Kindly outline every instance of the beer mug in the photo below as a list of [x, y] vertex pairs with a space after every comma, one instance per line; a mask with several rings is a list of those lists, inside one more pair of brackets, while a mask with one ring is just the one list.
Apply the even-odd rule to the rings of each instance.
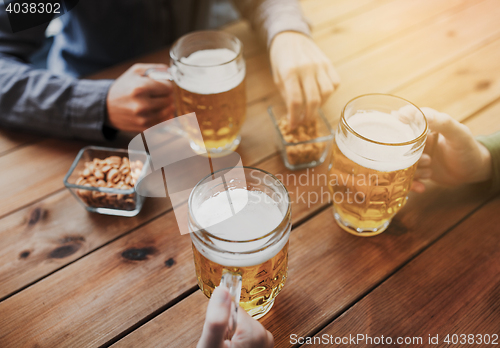
[[[175, 99], [177, 115], [184, 115], [195, 111], [197, 122], [181, 122], [181, 128], [186, 136], [190, 139], [190, 144], [195, 153], [216, 157], [225, 156], [237, 148], [241, 140], [240, 131], [246, 116], [246, 91], [245, 82], [246, 68], [243, 56], [243, 46], [239, 39], [228, 33], [221, 31], [198, 31], [186, 35], [178, 39], [173, 45], [170, 51], [171, 64], [169, 70], [155, 69], [148, 69], [146, 75], [154, 79], [162, 80], [167, 79], [173, 81], [175, 85]], [[203, 139], [199, 138], [200, 130]]]
[[418, 161], [424, 149], [428, 128], [425, 116], [417, 106], [399, 97], [381, 94], [367, 94], [353, 99], [347, 103], [342, 112], [340, 121], [336, 131], [330, 167], [329, 187], [332, 194], [334, 216], [338, 224], [346, 231], [359, 236], [371, 236], [379, 234], [385, 230], [394, 216], [406, 203]]
[[248, 167], [238, 167], [244, 169], [238, 175], [224, 180], [213, 180], [230, 169], [224, 169], [208, 176], [199, 182], [192, 191], [188, 203], [188, 220], [191, 236], [196, 273], [199, 286], [205, 295], [210, 298], [215, 288], [222, 282], [232, 291], [232, 296], [241, 307], [256, 319], [261, 318], [271, 309], [277, 296], [283, 287], [287, 277], [288, 261], [288, 243], [291, 226], [291, 206], [288, 192], [283, 183], [271, 174], [259, 169]]

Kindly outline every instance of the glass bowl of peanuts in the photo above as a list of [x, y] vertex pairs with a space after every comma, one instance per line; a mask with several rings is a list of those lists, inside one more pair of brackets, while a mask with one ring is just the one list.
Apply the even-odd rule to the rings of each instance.
[[129, 161], [129, 151], [125, 149], [120, 149], [92, 146], [88, 146], [81, 149], [64, 179], [64, 184], [81, 204], [89, 211], [102, 214], [131, 217], [137, 215], [141, 210], [144, 198], [136, 192], [135, 186], [143, 177], [146, 170], [147, 153], [134, 153], [134, 161]]
[[333, 131], [330, 125], [321, 109], [318, 110], [318, 116], [315, 120], [301, 124], [296, 129], [290, 129], [288, 121], [286, 107], [282, 105], [277, 106], [269, 106], [268, 111], [276, 132], [276, 144], [279, 152], [286, 167], [291, 170], [296, 170], [318, 166], [324, 162], [331, 150], [334, 136]]

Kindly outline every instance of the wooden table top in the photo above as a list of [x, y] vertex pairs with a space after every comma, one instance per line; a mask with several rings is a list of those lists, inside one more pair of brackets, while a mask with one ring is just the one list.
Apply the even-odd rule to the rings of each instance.
[[[0, 131], [0, 347], [192, 347], [199, 338], [208, 301], [197, 287], [189, 235], [180, 235], [168, 200], [148, 199], [140, 215], [129, 219], [87, 213], [63, 186], [63, 178], [83, 143]], [[481, 334], [500, 335], [500, 200], [474, 187], [446, 188], [431, 185], [424, 195], [411, 194], [409, 201], [384, 234], [371, 238], [358, 238], [342, 231], [334, 221], [330, 204], [322, 203], [308, 205], [301, 199], [294, 199], [292, 213], [294, 226], [290, 238], [289, 279], [271, 311], [260, 321], [275, 337], [276, 347], [300, 346], [299, 337], [315, 337], [317, 347], [320, 338], [365, 335], [373, 337], [422, 337], [425, 346], [429, 336], [439, 335], [439, 346], [447, 346], [446, 335]], [[470, 127], [475, 136], [500, 130], [500, 7], [497, 0], [302, 0], [303, 10], [312, 23], [314, 39], [330, 57], [341, 75], [342, 85], [323, 107], [328, 119], [335, 127], [342, 107], [351, 97], [370, 92], [392, 93], [449, 114]], [[281, 101], [270, 74], [267, 53], [244, 21], [225, 27], [244, 42], [247, 65], [248, 116], [242, 132], [242, 143], [238, 149], [244, 164], [285, 175], [291, 173], [284, 166], [271, 140], [273, 132], [266, 108]], [[130, 248], [154, 250], [143, 260], [131, 261], [121, 255]], [[285, 183], [298, 196], [325, 189], [318, 185], [296, 186], [293, 181]], [[139, 59], [143, 62], [167, 62], [167, 49]], [[132, 63], [127, 63], [100, 73], [94, 77], [116, 77]], [[316, 168], [316, 173], [325, 172], [326, 165]]]

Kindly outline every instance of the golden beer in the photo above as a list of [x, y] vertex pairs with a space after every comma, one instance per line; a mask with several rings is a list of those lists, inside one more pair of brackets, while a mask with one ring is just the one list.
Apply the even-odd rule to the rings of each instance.
[[218, 180], [210, 176], [202, 180], [192, 192], [189, 201], [189, 225], [197, 279], [200, 288], [207, 297], [211, 296], [215, 288], [220, 284], [222, 275], [228, 273], [238, 276], [241, 280], [241, 289], [240, 306], [255, 318], [260, 318], [268, 312], [285, 283], [287, 276], [289, 235], [291, 228], [291, 211], [288, 193], [282, 183], [270, 174], [254, 168], [238, 167], [244, 177], [232, 178], [230, 186], [224, 185]]
[[[400, 170], [385, 172], [363, 167], [346, 157], [339, 149], [336, 143], [333, 143], [332, 165], [330, 176], [329, 186], [334, 203], [334, 214], [338, 214], [341, 220], [349, 224], [372, 232], [363, 232], [364, 236], [374, 235], [380, 233], [376, 229], [389, 223], [393, 216], [403, 207], [406, 202], [417, 164]], [[344, 228], [345, 224], [340, 226]]]
[[228, 91], [214, 94], [202, 94], [191, 92], [176, 85], [176, 105], [178, 114], [182, 115], [195, 112], [198, 125], [184, 124], [184, 128], [200, 148], [204, 146], [197, 141], [196, 133], [199, 126], [205, 147], [209, 149], [227, 148], [237, 140], [246, 115], [246, 98], [245, 79], [240, 84]]
[[328, 186], [332, 195], [334, 215], [340, 227], [353, 234], [361, 236], [370, 236], [378, 234], [385, 230], [396, 213], [405, 205], [417, 165], [425, 144], [427, 129], [427, 123], [423, 114], [417, 107], [401, 98], [387, 95], [373, 94], [359, 97], [348, 103], [344, 109], [334, 140]]
[[288, 241], [283, 248], [274, 256], [270, 259], [258, 265], [237, 267], [231, 266], [224, 266], [212, 261], [201, 254], [193, 243], [193, 252], [198, 283], [200, 288], [206, 296], [210, 298], [215, 288], [219, 285], [221, 278], [224, 269], [234, 273], [240, 274], [242, 278], [242, 285], [240, 301], [240, 306], [251, 315], [258, 318], [266, 313], [283, 287], [287, 276], [288, 254]]
[[207, 153], [213, 157], [223, 156], [235, 150], [240, 141], [240, 131], [246, 116], [246, 95], [245, 80], [246, 70], [245, 61], [242, 54], [243, 45], [237, 38], [230, 34], [220, 31], [201, 31], [188, 34], [180, 38], [173, 46], [170, 52], [172, 78], [175, 83], [175, 97], [178, 116], [196, 112], [197, 124], [182, 118], [181, 123], [185, 132], [190, 139], [193, 150], [199, 154]]

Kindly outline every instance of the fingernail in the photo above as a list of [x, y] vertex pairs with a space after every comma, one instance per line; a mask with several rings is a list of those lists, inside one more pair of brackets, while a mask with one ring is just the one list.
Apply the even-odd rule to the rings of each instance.
[[227, 289], [227, 288], [222, 285], [218, 287], [214, 290], [214, 291], [211, 298], [214, 302], [219, 303], [225, 303], [229, 298], [229, 293]]

